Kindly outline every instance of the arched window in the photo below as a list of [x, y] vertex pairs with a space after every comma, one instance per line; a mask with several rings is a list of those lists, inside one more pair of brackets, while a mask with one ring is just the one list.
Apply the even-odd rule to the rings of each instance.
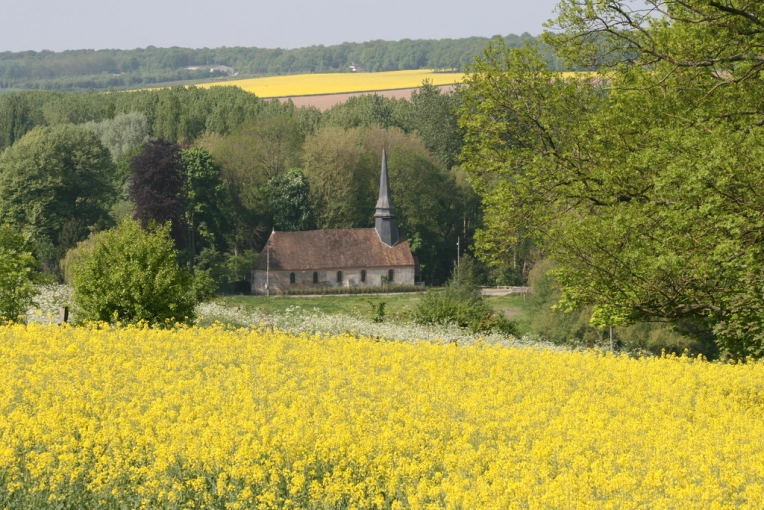
[[394, 280], [394, 271], [393, 269], [389, 269], [388, 274], [388, 280], [389, 282], [393, 282]]
[[361, 282], [366, 282], [367, 275], [367, 271], [366, 270], [362, 270], [361, 273]]
[[315, 272], [313, 274], [313, 283], [316, 284], [318, 283], [318, 274], [319, 273]]
[[337, 283], [342, 283], [342, 271], [337, 271]]
[[296, 276], [294, 272], [293, 272], [291, 273], [290, 274], [290, 284], [295, 284], [296, 282]]

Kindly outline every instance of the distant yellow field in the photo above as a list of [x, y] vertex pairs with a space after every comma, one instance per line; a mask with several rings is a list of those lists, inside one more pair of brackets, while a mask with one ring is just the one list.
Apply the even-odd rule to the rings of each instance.
[[431, 80], [434, 85], [448, 85], [461, 81], [463, 73], [437, 73], [426, 70], [408, 70], [401, 71], [370, 73], [342, 73], [289, 75], [237, 80], [210, 84], [198, 85], [202, 87], [229, 85], [238, 86], [261, 97], [283, 97], [341, 93], [399, 89], [419, 87], [425, 79]]

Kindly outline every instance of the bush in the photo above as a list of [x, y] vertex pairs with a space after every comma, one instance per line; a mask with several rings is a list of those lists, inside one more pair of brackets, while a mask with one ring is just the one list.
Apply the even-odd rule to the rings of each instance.
[[478, 293], [463, 293], [451, 287], [445, 290], [428, 292], [418, 306], [414, 313], [414, 320], [420, 324], [437, 324], [441, 325], [454, 324], [467, 329], [474, 333], [500, 332], [504, 334], [513, 335], [517, 334], [516, 324], [501, 314], [493, 310]]
[[427, 293], [415, 311], [414, 316], [415, 321], [421, 324], [454, 324], [467, 329], [474, 333], [498, 332], [509, 335], [517, 335], [517, 329], [516, 324], [505, 316], [492, 309], [483, 298], [477, 285], [478, 277], [476, 267], [471, 257], [465, 255], [445, 289], [440, 291], [432, 291]]
[[207, 281], [196, 285], [192, 276], [178, 266], [174, 244], [170, 236], [170, 225], [158, 226], [152, 225], [145, 232], [137, 221], [124, 220], [114, 229], [101, 233], [89, 244], [84, 244], [77, 248], [84, 252], [71, 256], [74, 293], [73, 299], [78, 312], [77, 317], [85, 320], [134, 322], [145, 321], [155, 324], [173, 320], [181, 322], [192, 320], [198, 293], [204, 295]]
[[27, 242], [23, 236], [7, 225], [0, 225], [0, 324], [9, 321], [18, 320], [33, 303], [33, 298], [38, 292], [34, 284], [43, 278], [39, 273], [39, 265], [33, 254], [33, 247]]

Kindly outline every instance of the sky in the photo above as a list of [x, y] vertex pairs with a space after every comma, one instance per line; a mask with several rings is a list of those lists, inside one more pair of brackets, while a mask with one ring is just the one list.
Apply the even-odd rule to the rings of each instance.
[[542, 23], [551, 17], [557, 0], [392, 0], [382, 2], [359, 0], [186, 0], [182, 1], [156, 0], [0, 0], [3, 27], [0, 31], [0, 51], [91, 49], [130, 49], [149, 46], [163, 47], [178, 46], [191, 48], [233, 46], [272, 48], [295, 48], [321, 44], [326, 45], [382, 39], [386, 40], [455, 38], [530, 33], [537, 36], [542, 30]]

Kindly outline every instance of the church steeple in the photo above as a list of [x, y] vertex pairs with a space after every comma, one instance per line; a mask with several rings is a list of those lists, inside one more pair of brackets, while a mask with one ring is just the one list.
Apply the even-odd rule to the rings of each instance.
[[383, 149], [382, 158], [382, 164], [380, 182], [379, 198], [376, 205], [375, 220], [375, 228], [381, 241], [388, 246], [395, 246], [399, 241], [399, 237], [398, 230], [395, 218], [395, 207], [390, 192], [385, 149]]

